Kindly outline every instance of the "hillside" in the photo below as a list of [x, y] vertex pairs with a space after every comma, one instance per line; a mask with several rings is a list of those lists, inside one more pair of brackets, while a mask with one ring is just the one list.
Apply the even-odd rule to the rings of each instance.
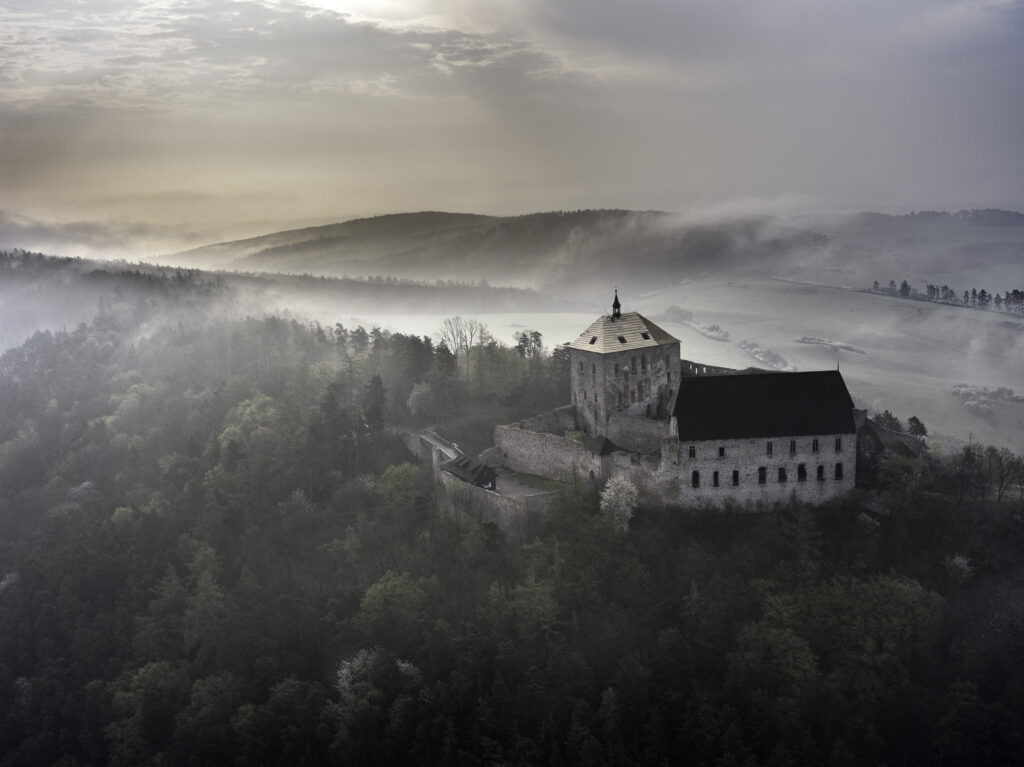
[[1009, 280], [1024, 264], [1024, 215], [1011, 211], [987, 210], [918, 213], [902, 216], [868, 213], [849, 215], [808, 215], [788, 219], [753, 216], [708, 220], [658, 211], [584, 210], [548, 212], [511, 217], [429, 212], [388, 215], [216, 244], [166, 257], [170, 263], [214, 268], [339, 276], [386, 275], [410, 279], [456, 279], [545, 288], [557, 284], [559, 293], [587, 297], [614, 284], [634, 294], [646, 294], [724, 270], [748, 276], [779, 276], [861, 286], [874, 280], [955, 281], [991, 272], [993, 283]]
[[823, 237], [762, 218], [693, 225], [670, 213], [615, 210], [591, 210], [571, 212], [551, 212], [504, 218], [428, 212], [384, 216], [268, 235], [264, 237], [214, 245], [166, 257], [169, 262], [239, 269], [334, 275], [386, 274], [411, 279], [468, 279], [537, 287], [558, 284], [561, 290], [582, 295], [612, 282], [641, 291], [654, 290], [667, 279], [677, 281], [740, 261], [759, 261], [823, 246]]

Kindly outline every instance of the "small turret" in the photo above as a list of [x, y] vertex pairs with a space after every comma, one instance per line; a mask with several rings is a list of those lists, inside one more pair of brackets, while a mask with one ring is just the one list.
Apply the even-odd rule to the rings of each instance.
[[616, 287], [614, 300], [612, 306], [612, 311], [611, 318], [614, 320], [621, 318], [621, 305], [617, 293], [617, 289]]

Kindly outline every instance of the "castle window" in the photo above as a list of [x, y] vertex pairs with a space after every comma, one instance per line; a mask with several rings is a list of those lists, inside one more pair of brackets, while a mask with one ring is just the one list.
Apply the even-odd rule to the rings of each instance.
[[802, 464], [798, 464], [798, 481], [802, 482], [806, 481], [807, 477], [807, 472], [805, 464], [801, 463]]
[[589, 342], [590, 345], [594, 345], [599, 337], [593, 335]]
[[690, 445], [688, 450], [689, 458], [695, 458], [696, 454], [696, 449], [695, 445]]
[[767, 479], [767, 468], [762, 466], [758, 468], [758, 484], [766, 484]]
[[780, 467], [778, 470], [778, 482], [783, 483], [787, 482], [787, 473], [785, 467]]
[[718, 451], [718, 457], [720, 458], [724, 458], [725, 456], [725, 446], [719, 446]]
[[630, 390], [630, 395], [631, 403], [635, 403], [637, 397], [635, 388]]
[[835, 452], [842, 452], [842, 437], [835, 437]]
[[693, 471], [691, 477], [691, 481], [692, 487], [696, 488], [700, 486], [700, 471]]
[[620, 335], [617, 337], [620, 344], [625, 344], [626, 340], [624, 336]]
[[592, 364], [592, 375], [595, 375], [596, 377], [596, 364]]
[[667, 381], [670, 382], [672, 381], [672, 373], [673, 372], [669, 371], [667, 373]]
[[641, 359], [641, 370], [646, 370], [647, 366], [647, 361], [646, 356], [642, 356]]
[[584, 365], [582, 361], [581, 360], [578, 364], [578, 372], [581, 376], [582, 375], [584, 371]]
[[812, 452], [816, 452], [815, 453], [819, 451], [819, 440], [816, 438], [812, 440]]
[[719, 487], [719, 472], [714, 470], [713, 475], [713, 486], [715, 487]]
[[620, 364], [616, 363], [614, 365], [614, 374], [617, 375], [619, 374], [619, 365]]
[[770, 456], [771, 455], [773, 454], [773, 444], [770, 440], [766, 444], [766, 454]]
[[843, 480], [843, 463], [835, 463], [835, 469], [834, 478], [837, 480]]
[[633, 357], [635, 358], [631, 358], [631, 370], [637, 370], [637, 358]]
[[817, 465], [817, 472], [816, 479], [819, 481], [824, 481], [825, 479], [824, 465]]
[[644, 340], [650, 340], [650, 336], [649, 333], [645, 332], [641, 332], [641, 335]]
[[732, 486], [739, 486], [739, 470], [732, 470]]
[[791, 439], [790, 444], [790, 455], [795, 455], [797, 451], [796, 445], [796, 441]]

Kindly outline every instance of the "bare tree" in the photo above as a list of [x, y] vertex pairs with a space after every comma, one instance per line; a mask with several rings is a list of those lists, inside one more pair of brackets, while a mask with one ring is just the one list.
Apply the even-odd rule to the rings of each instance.
[[1004, 493], [1013, 485], [1024, 480], [1024, 463], [1019, 456], [1014, 455], [1009, 449], [990, 446], [985, 449], [986, 466], [988, 478], [997, 495], [997, 501], [1001, 502]]
[[455, 355], [457, 360], [462, 359], [466, 381], [470, 380], [470, 357], [473, 349], [483, 345], [492, 337], [485, 324], [475, 319], [465, 319], [457, 316], [445, 319], [442, 323], [438, 333], [441, 339]]

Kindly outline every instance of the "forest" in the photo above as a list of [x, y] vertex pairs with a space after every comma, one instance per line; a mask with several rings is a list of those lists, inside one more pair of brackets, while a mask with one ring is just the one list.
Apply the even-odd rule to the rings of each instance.
[[980, 445], [924, 459], [893, 456], [878, 468], [877, 485], [817, 509], [796, 502], [762, 512], [638, 507], [625, 529], [602, 514], [599, 491], [582, 480], [564, 488], [535, 540], [515, 546], [495, 524], [439, 515], [432, 482], [402, 445], [401, 431], [433, 423], [470, 445], [491, 427], [568, 401], [567, 356], [527, 330], [509, 347], [457, 319], [423, 337], [235, 313], [220, 303], [218, 286], [170, 275], [158, 279], [160, 290], [110, 292], [91, 319], [70, 329], [38, 332], [0, 357], [0, 711], [0, 765], [627, 764], [1007, 764], [1024, 762], [1024, 610], [1024, 503], [1012, 486], [995, 493], [996, 468]]

